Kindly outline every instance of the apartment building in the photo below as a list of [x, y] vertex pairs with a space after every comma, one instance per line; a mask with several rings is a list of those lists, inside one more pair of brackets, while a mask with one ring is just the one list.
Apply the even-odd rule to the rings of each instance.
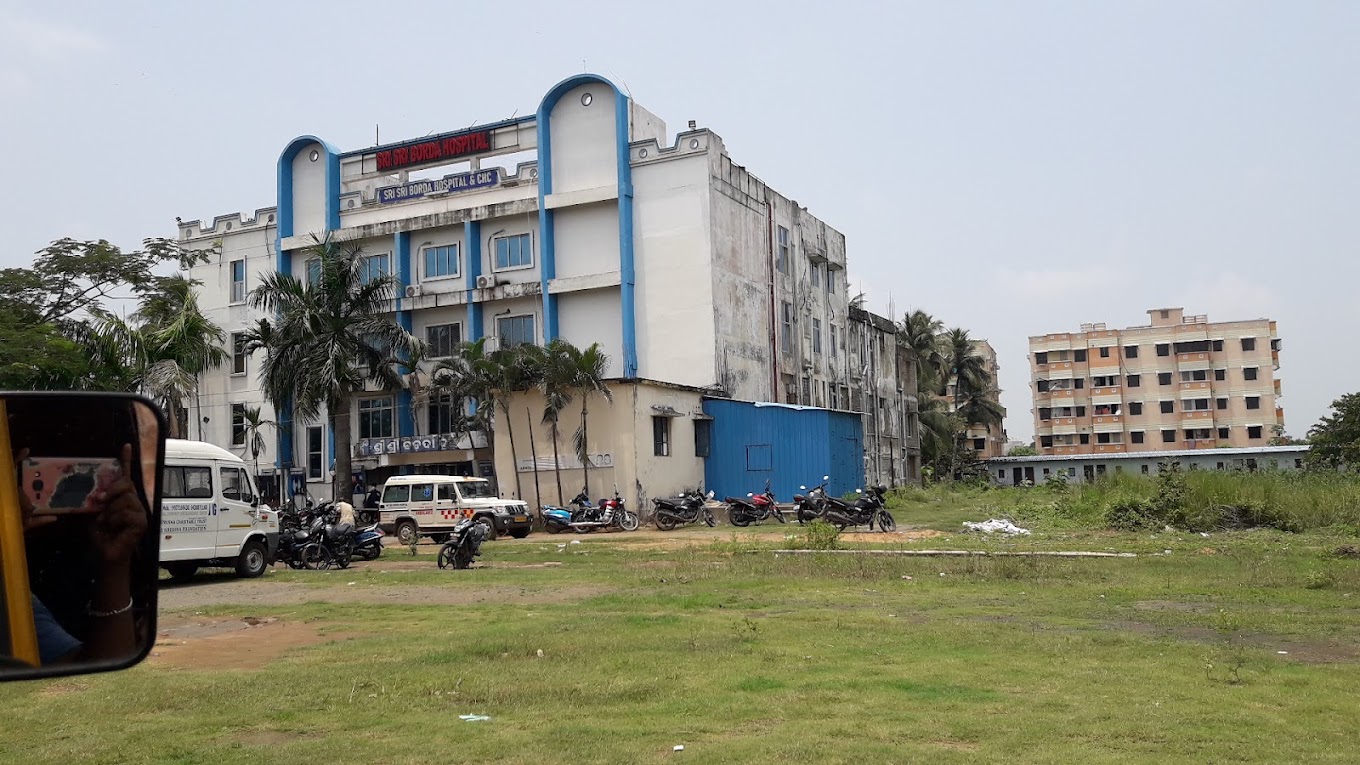
[[[999, 367], [997, 353], [986, 339], [977, 339], [972, 341], [973, 354], [981, 358], [988, 388], [987, 399], [997, 406], [1002, 416], [1002, 422], [988, 425], [983, 423], [973, 422], [968, 423], [965, 433], [965, 445], [973, 451], [979, 459], [990, 459], [1006, 455], [1008, 438], [1004, 425], [1005, 408], [1000, 406]], [[951, 377], [946, 389], [946, 393], [941, 397], [950, 412], [955, 411], [956, 403], [956, 380]]]
[[1280, 381], [1276, 377], [1281, 345], [1275, 320], [1212, 322], [1204, 315], [1185, 316], [1182, 307], [1149, 310], [1150, 324], [1110, 330], [1104, 323], [1082, 324], [1079, 332], [1049, 334], [1028, 338], [1036, 445], [1043, 455], [1091, 454], [1266, 446], [1285, 424]]

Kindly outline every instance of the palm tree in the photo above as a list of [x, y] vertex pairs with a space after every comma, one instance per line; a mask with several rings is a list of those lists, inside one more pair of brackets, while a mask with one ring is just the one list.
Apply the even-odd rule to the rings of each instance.
[[939, 374], [944, 365], [943, 356], [940, 351], [940, 337], [944, 331], [944, 323], [919, 308], [907, 314], [899, 325], [898, 330], [904, 342], [911, 350], [917, 362], [918, 376], [918, 391], [934, 391], [937, 387]]
[[542, 348], [533, 348], [534, 362], [538, 367], [538, 388], [544, 397], [544, 408], [542, 423], [548, 426], [551, 435], [554, 461], [554, 468], [559, 506], [565, 503], [562, 483], [558, 445], [560, 433], [559, 425], [561, 412], [571, 403], [575, 384], [578, 375], [575, 361], [580, 355], [580, 351], [570, 343], [560, 338], [555, 338]]
[[583, 486], [588, 489], [589, 468], [591, 464], [588, 449], [588, 404], [590, 396], [597, 393], [603, 396], [606, 401], [612, 402], [612, 393], [604, 381], [610, 362], [609, 357], [602, 351], [599, 343], [595, 342], [582, 351], [570, 345], [569, 354], [573, 372], [572, 385], [580, 391], [581, 403], [581, 421], [573, 437], [574, 450], [583, 467]]
[[[946, 373], [941, 376], [939, 395], [951, 395], [956, 411], [961, 404], [966, 393], [986, 386], [990, 384], [984, 361], [977, 353], [967, 330], [959, 328], [948, 330], [941, 338], [940, 352], [944, 363], [942, 370]], [[953, 388], [952, 395], [949, 389], [951, 384]]]
[[383, 387], [390, 392], [405, 391], [411, 395], [406, 414], [410, 416], [413, 426], [413, 434], [419, 436], [420, 422], [417, 413], [422, 407], [438, 397], [425, 380], [426, 375], [422, 367], [431, 361], [429, 344], [418, 339], [413, 339], [409, 353], [404, 357], [393, 355], [384, 359], [378, 372], [383, 381]]
[[203, 314], [198, 304], [195, 281], [178, 274], [159, 280], [159, 289], [143, 296], [137, 310], [126, 320], [101, 309], [92, 310], [91, 331], [84, 337], [95, 359], [123, 372], [135, 387], [162, 406], [169, 421], [169, 437], [183, 438], [179, 416], [184, 400], [197, 392], [199, 374], [224, 363], [230, 355], [223, 346], [227, 339], [226, 333]]
[[315, 238], [305, 255], [320, 260], [314, 279], [303, 282], [290, 274], [270, 272], [250, 295], [250, 305], [275, 315], [274, 320], [263, 319], [247, 334], [247, 350], [264, 350], [265, 358], [260, 370], [261, 385], [271, 402], [290, 402], [298, 417], [312, 421], [325, 407], [337, 445], [333, 497], [347, 497], [351, 479], [352, 452], [350, 410], [356, 394], [364, 390], [368, 381], [384, 385], [384, 360], [394, 355], [408, 358], [417, 341], [388, 316], [396, 281], [389, 275], [367, 278], [362, 250], [356, 244], [335, 242], [329, 238]]
[[246, 443], [254, 464], [254, 473], [258, 475], [259, 454], [265, 449], [265, 441], [262, 432], [264, 427], [277, 425], [274, 421], [263, 418], [260, 407], [256, 406], [244, 406], [243, 415]]

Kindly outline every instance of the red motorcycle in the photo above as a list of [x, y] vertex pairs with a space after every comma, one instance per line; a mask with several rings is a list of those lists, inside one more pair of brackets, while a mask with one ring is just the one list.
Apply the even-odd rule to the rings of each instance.
[[778, 508], [777, 503], [771, 488], [771, 482], [767, 481], [764, 492], [758, 495], [749, 492], [746, 499], [734, 497], [726, 497], [724, 501], [727, 505], [728, 518], [730, 523], [735, 526], [743, 527], [760, 522], [772, 517], [780, 523], [786, 523], [786, 519]]

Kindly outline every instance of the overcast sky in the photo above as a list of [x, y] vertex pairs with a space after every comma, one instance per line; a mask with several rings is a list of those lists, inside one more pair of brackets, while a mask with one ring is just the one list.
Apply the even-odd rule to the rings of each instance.
[[1, 266], [27, 265], [33, 252], [57, 237], [105, 238], [130, 248], [148, 236], [174, 236], [174, 217], [201, 218], [274, 204], [275, 160], [288, 139], [311, 132], [346, 150], [371, 145], [376, 122], [386, 142], [529, 113], [552, 84], [585, 68], [611, 77], [675, 130], [691, 118], [721, 134], [734, 159], [847, 235], [849, 271], [878, 313], [920, 307], [991, 342], [999, 352], [1011, 438], [1032, 436], [1025, 338], [1102, 320], [1114, 327], [1146, 322], [1145, 309], [1174, 305], [1221, 320], [1269, 317], [1280, 322], [1287, 431], [1301, 436], [1338, 395], [1360, 388], [1360, 357], [1350, 342], [1360, 323], [1357, 252], [1360, 241], [1360, 2], [996, 2], [360, 3], [288, 3], [0, 2], [0, 142], [6, 149], [0, 195]]

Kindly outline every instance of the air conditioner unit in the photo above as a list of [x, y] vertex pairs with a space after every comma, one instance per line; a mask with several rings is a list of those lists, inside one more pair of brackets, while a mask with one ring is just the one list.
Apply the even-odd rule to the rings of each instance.
[[477, 277], [477, 287], [480, 289], [486, 289], [495, 287], [497, 283], [495, 276], [491, 275], [485, 275]]
[[410, 285], [405, 288], [405, 297], [410, 298], [418, 297], [421, 293], [421, 289], [420, 285]]

